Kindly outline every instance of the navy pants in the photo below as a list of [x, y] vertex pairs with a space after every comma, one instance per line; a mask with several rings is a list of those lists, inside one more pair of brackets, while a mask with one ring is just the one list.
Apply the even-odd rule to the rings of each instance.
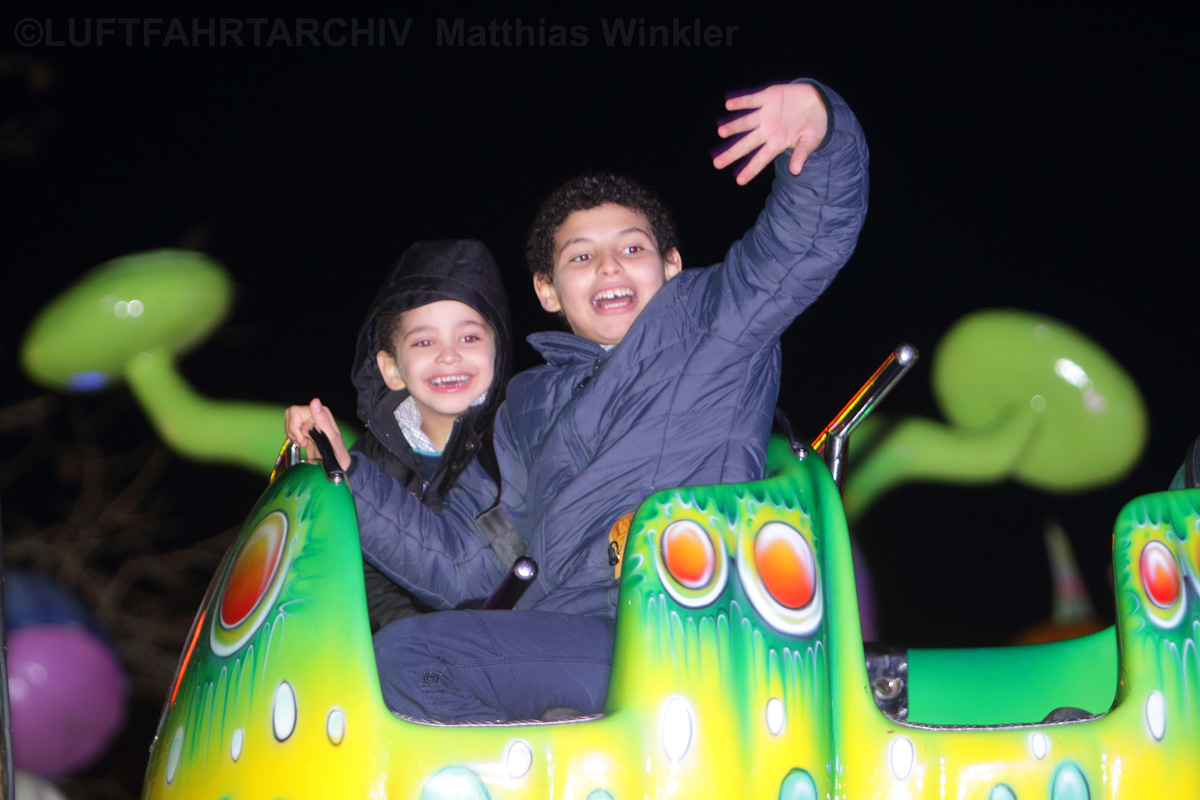
[[584, 616], [546, 612], [502, 610], [498, 611], [449, 611], [403, 618], [389, 624], [373, 637], [384, 699], [394, 712], [421, 718], [452, 722], [538, 719], [549, 707], [569, 707], [585, 713], [600, 713], [605, 699], [612, 655], [614, 622]]

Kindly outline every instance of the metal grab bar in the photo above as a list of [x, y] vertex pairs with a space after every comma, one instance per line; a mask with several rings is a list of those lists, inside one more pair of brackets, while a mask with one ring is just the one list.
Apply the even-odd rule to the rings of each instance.
[[848, 456], [848, 438], [855, 428], [891, 390], [913, 365], [919, 356], [917, 349], [906, 343], [897, 347], [813, 442], [813, 449], [823, 457], [840, 491], [843, 487], [845, 478], [845, 463]]
[[[327, 435], [314, 428], [309, 431], [309, 437], [314, 443], [321, 457], [320, 462], [329, 481], [335, 484], [339, 484], [345, 481], [345, 471], [341, 468]], [[301, 448], [289, 439], [286, 439], [277, 458], [274, 469], [270, 477], [270, 483], [287, 469], [304, 460], [301, 456]]]

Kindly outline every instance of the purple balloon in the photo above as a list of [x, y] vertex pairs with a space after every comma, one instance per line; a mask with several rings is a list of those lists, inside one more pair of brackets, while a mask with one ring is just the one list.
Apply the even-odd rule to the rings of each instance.
[[127, 683], [115, 654], [100, 638], [78, 625], [27, 625], [8, 634], [9, 691], [13, 734], [14, 767], [52, 778], [85, 768], [102, 756], [124, 725], [127, 702]]

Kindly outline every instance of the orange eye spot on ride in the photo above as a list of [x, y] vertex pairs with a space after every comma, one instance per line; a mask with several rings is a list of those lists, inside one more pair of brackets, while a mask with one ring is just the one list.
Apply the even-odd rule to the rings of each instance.
[[273, 513], [263, 520], [233, 561], [220, 604], [220, 623], [227, 629], [232, 629], [247, 619], [262, 600], [271, 584], [280, 563], [285, 539], [283, 526]]
[[1181, 581], [1178, 565], [1168, 549], [1161, 542], [1151, 542], [1143, 549], [1140, 559], [1140, 575], [1148, 597], [1159, 608], [1169, 608], [1179, 600], [1181, 589]]
[[671, 576], [688, 589], [699, 589], [711, 582], [715, 571], [715, 554], [712, 542], [706, 531], [697, 524], [689, 521], [684, 521], [671, 524], [663, 534], [661, 547], [663, 562]]
[[801, 609], [811, 601], [815, 592], [815, 564], [811, 550], [799, 533], [789, 528], [784, 533], [780, 527], [772, 526], [761, 531], [755, 542], [754, 552], [756, 565], [764, 586], [775, 601], [790, 609]]

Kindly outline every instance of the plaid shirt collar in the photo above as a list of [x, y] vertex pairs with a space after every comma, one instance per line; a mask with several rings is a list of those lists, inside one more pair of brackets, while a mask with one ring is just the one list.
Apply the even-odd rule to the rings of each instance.
[[[437, 449], [421, 428], [422, 416], [414, 398], [410, 395], [395, 409], [394, 416], [406, 440], [414, 452], [423, 455], [441, 455], [441, 451]], [[486, 402], [487, 390], [470, 406], [475, 408]]]

